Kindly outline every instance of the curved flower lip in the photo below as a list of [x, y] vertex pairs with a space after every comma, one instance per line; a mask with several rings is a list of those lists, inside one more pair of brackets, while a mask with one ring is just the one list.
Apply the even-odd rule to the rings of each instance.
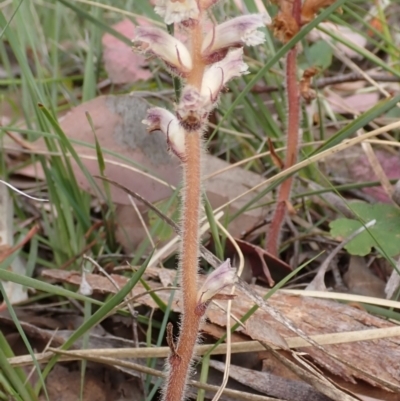
[[184, 75], [191, 71], [192, 67], [192, 61], [191, 56], [186, 46], [177, 39], [170, 35], [165, 31], [161, 29], [149, 26], [138, 26], [135, 31], [135, 37], [133, 40], [134, 49], [141, 51], [146, 54], [154, 55], [160, 58], [169, 66], [180, 74]]
[[143, 124], [147, 125], [147, 129], [150, 133], [159, 129], [166, 137], [169, 148], [174, 154], [182, 160], [185, 158], [185, 130], [180, 124], [178, 119], [168, 110], [158, 107], [148, 109], [147, 114], [147, 118], [142, 121]]
[[188, 131], [193, 131], [201, 129], [204, 125], [208, 114], [212, 109], [219, 96], [219, 94], [229, 80], [247, 73], [248, 69], [247, 64], [243, 62], [243, 48], [233, 50], [229, 51], [225, 58], [219, 62], [212, 65], [206, 69], [203, 78], [200, 93], [197, 89], [190, 85], [184, 87], [179, 104], [176, 108], [176, 113], [181, 125]]
[[219, 94], [228, 81], [235, 77], [238, 77], [249, 72], [247, 64], [243, 62], [243, 48], [238, 48], [240, 49], [231, 50], [224, 59], [208, 68], [205, 72], [203, 78], [201, 92], [202, 96], [212, 103], [216, 102]]
[[265, 41], [265, 34], [257, 29], [261, 28], [271, 23], [271, 18], [267, 13], [263, 14], [253, 14], [240, 16], [232, 19], [215, 27], [212, 31], [208, 33], [204, 39], [202, 47], [202, 53], [205, 61], [215, 62], [217, 56], [217, 61], [221, 58], [217, 53], [222, 53], [222, 58], [226, 54], [226, 50], [232, 47], [240, 47], [245, 45], [250, 46], [257, 46]]
[[231, 267], [230, 259], [225, 260], [219, 267], [209, 274], [203, 284], [198, 293], [198, 303], [202, 304], [210, 301], [214, 298], [225, 288], [233, 286], [236, 283], [237, 279], [236, 269]]
[[166, 24], [170, 24], [179, 23], [191, 19], [198, 19], [199, 13], [199, 8], [196, 0], [156, 0], [155, 12], [163, 18]]

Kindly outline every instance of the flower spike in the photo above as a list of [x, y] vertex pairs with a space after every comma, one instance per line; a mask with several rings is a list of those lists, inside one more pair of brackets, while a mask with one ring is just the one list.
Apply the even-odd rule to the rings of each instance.
[[163, 30], [158, 28], [147, 26], [138, 26], [135, 31], [135, 37], [133, 40], [133, 48], [144, 53], [156, 56], [163, 60], [172, 71], [178, 75], [185, 76], [192, 70], [192, 60], [189, 51], [183, 43]]
[[261, 44], [265, 41], [265, 34], [257, 29], [271, 23], [271, 17], [267, 14], [252, 14], [250, 15], [245, 15], [231, 19], [226, 22], [216, 26], [212, 31], [207, 34], [203, 42], [202, 51], [203, 58], [208, 65], [222, 59], [231, 47], [253, 46]]

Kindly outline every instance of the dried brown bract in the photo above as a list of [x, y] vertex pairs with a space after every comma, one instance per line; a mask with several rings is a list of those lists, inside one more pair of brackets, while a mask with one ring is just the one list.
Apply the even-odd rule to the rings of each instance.
[[276, 38], [282, 42], [286, 43], [296, 35], [299, 30], [299, 27], [296, 21], [292, 15], [281, 12], [273, 19], [272, 24], [273, 33]]
[[303, 73], [302, 79], [300, 81], [300, 93], [302, 97], [306, 102], [308, 105], [316, 96], [316, 92], [311, 87], [311, 81], [314, 76], [320, 71], [317, 67], [311, 67], [306, 69]]

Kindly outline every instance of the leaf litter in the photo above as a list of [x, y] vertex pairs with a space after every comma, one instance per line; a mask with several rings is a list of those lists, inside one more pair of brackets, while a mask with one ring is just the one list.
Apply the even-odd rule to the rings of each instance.
[[[177, 165], [166, 152], [164, 142], [153, 138], [153, 143], [141, 129], [140, 120], [147, 106], [144, 101], [127, 96], [114, 97], [109, 95], [97, 98], [76, 108], [61, 121], [61, 126], [71, 139], [93, 143], [93, 135], [85, 115], [86, 111], [94, 118], [96, 133], [102, 148], [115, 153], [105, 155], [107, 161], [106, 176], [140, 193], [151, 203], [161, 202], [169, 198], [179, 183]], [[325, 400], [327, 396], [316, 390], [331, 391], [331, 399], [368, 399], [354, 391], [352, 395], [341, 393], [341, 378], [359, 386], [367, 384], [395, 391], [399, 389], [398, 340], [393, 338], [324, 345], [324, 349], [302, 346], [297, 348], [306, 355], [307, 362], [297, 353], [285, 352], [286, 363], [282, 363], [282, 355], [272, 350], [258, 353], [257, 357], [263, 364], [273, 356], [282, 364], [293, 368], [305, 381], [312, 380], [314, 387], [299, 381], [287, 381], [282, 377], [275, 377], [239, 366], [231, 366], [231, 377], [263, 393], [286, 399], [306, 399]], [[236, 335], [250, 342], [251, 338], [269, 346], [285, 349], [294, 331], [305, 339], [323, 333], [365, 332], [371, 327], [386, 329], [397, 328], [394, 324], [370, 315], [360, 305], [354, 307], [333, 302], [291, 295], [278, 291], [266, 302], [261, 299], [267, 289], [260, 286], [242, 283], [239, 295], [233, 304], [232, 315], [240, 319], [255, 303], [262, 307], [239, 328]], [[103, 38], [105, 67], [111, 82], [118, 85], [152, 77], [145, 60], [133, 59], [129, 48], [107, 34]], [[228, 173], [206, 183], [206, 189], [214, 209], [249, 188], [263, 183], [263, 177], [243, 169], [232, 169]], [[367, 258], [351, 256], [345, 263], [348, 269], [345, 273], [339, 263], [344, 282], [350, 292], [383, 297], [384, 280], [378, 278], [367, 264]], [[109, 370], [100, 365], [87, 368], [83, 400], [139, 397], [137, 393], [128, 397], [126, 389], [112, 388], [109, 381], [126, 382], [126, 375], [115, 378], [113, 369]], [[118, 238], [126, 253], [134, 252], [145, 236], [138, 219], [132, 219], [133, 213], [125, 192], [112, 188], [112, 200], [117, 206], [119, 225], [126, 232]], [[79, 273], [52, 269], [41, 272], [46, 279], [80, 288], [84, 282], [97, 298], [116, 292], [115, 285], [108, 279], [97, 274], [85, 273], [85, 281]], [[55, 385], [48, 388], [51, 400], [61, 393], [66, 396], [63, 400], [77, 399], [81, 372], [71, 363], [57, 366], [48, 380]], [[355, 213], [365, 222], [372, 220], [371, 214], [383, 225], [373, 234], [383, 243], [382, 250], [393, 257], [399, 255], [398, 245], [393, 239], [397, 232], [389, 223], [389, 213], [373, 211], [371, 205], [365, 205], [365, 212]], [[335, 112], [345, 114], [352, 110], [363, 112], [378, 102], [377, 92], [346, 95], [345, 103], [343, 93], [328, 99]], [[239, 239], [240, 248], [249, 252], [254, 277], [263, 277], [257, 271], [262, 270], [266, 279], [270, 271], [276, 275], [276, 267], [261, 248], [251, 242]], [[33, 337], [44, 339], [53, 346], [60, 346], [74, 331], [60, 330], [57, 324], [45, 330], [38, 328], [42, 324], [37, 321], [32, 325], [22, 322], [25, 332]], [[175, 273], [167, 269], [152, 268], [147, 272], [146, 281], [164, 303], [168, 303], [170, 290], [159, 286], [174, 283]], [[238, 237], [265, 218], [267, 208], [260, 208], [247, 211], [228, 228]], [[213, 304], [208, 313], [204, 332], [216, 339], [226, 327], [226, 318], [221, 310]], [[159, 306], [147, 292], [146, 286], [137, 285], [130, 296], [136, 296], [135, 305], [147, 311], [157, 311]], [[371, 255], [377, 246], [374, 240], [367, 236], [357, 245], [349, 243], [346, 249], [350, 254]], [[76, 148], [85, 161], [85, 165], [93, 176], [99, 173], [95, 151], [77, 144]], [[331, 227], [331, 236], [342, 241], [363, 224], [354, 225], [349, 233], [348, 226], [360, 220], [349, 218], [341, 225]], [[357, 46], [365, 47], [366, 38], [357, 34], [353, 30], [336, 24], [333, 29]], [[88, 348], [96, 348], [111, 344], [110, 334], [90, 332]], [[227, 168], [230, 164], [208, 155], [206, 164], [211, 173]], [[125, 19], [113, 28], [129, 37], [134, 26]], [[93, 190], [77, 166], [73, 165], [81, 187], [87, 191]], [[317, 369], [333, 374], [339, 389], [333, 389]], [[151, 210], [139, 202], [139, 206], [149, 227], [153, 224]], [[389, 178], [400, 178], [396, 171], [396, 157], [392, 154], [393, 158], [386, 169], [395, 174], [387, 174]], [[318, 289], [326, 289], [325, 283], [329, 278], [328, 269], [320, 275]], [[227, 212], [233, 214], [252, 199], [252, 195], [247, 199], [243, 199]], [[127, 279], [119, 274], [111, 274], [112, 279], [122, 288]], [[338, 48], [350, 57], [359, 57], [357, 53], [340, 44]], [[28, 167], [19, 171], [23, 174], [38, 177], [38, 171]], [[132, 342], [115, 342], [117, 348], [132, 347]], [[180, 312], [179, 297], [172, 302], [173, 311]], [[43, 143], [36, 142], [36, 152], [47, 152]], [[369, 171], [361, 176], [360, 180], [369, 181], [374, 174]], [[209, 262], [216, 262], [203, 246], [202, 252]], [[0, 319], [2, 329], [13, 325], [12, 321]], [[355, 167], [368, 164], [363, 154]], [[328, 354], [334, 355], [343, 363], [333, 363]], [[336, 259], [343, 258], [345, 253], [337, 249]], [[329, 68], [333, 55], [327, 57], [325, 68]], [[273, 389], [265, 387], [267, 380], [273, 380]], [[372, 195], [379, 201], [388, 201], [387, 197]], [[313, 245], [324, 243], [320, 238], [314, 238]], [[172, 231], [158, 240], [168, 241]], [[216, 367], [222, 363], [212, 360], [209, 365]], [[306, 363], [306, 370], [300, 372], [298, 366]], [[382, 165], [389, 159], [386, 154], [380, 161]], [[66, 386], [60, 381], [60, 377], [66, 378]], [[280, 260], [279, 269], [287, 263]], [[304, 244], [312, 244], [306, 237]], [[77, 342], [75, 347], [80, 348], [82, 344]], [[261, 1], [256, 6], [264, 7]], [[113, 322], [120, 321], [113, 316]], [[37, 348], [44, 349], [44, 344]]]

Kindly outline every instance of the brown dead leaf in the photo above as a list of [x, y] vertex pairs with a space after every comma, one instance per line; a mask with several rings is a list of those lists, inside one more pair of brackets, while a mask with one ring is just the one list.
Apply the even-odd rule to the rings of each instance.
[[[329, 174], [338, 177], [347, 182], [367, 182], [377, 180], [376, 176], [364, 153], [360, 147], [353, 147], [352, 149], [344, 150], [327, 158], [324, 162], [328, 170]], [[374, 153], [382, 168], [386, 175], [390, 179], [400, 179], [400, 159], [396, 153], [394, 154], [384, 149], [376, 149]], [[381, 186], [364, 188], [363, 187], [362, 192], [378, 202], [391, 203], [391, 201]]]
[[108, 367], [102, 367], [102, 365], [92, 363], [85, 371], [83, 386], [83, 397], [80, 398], [82, 379], [80, 370], [72, 370], [60, 365], [56, 365], [47, 377], [46, 386], [49, 398], [43, 395], [38, 399], [41, 401], [48, 399], [55, 401], [74, 401], [82, 399], [84, 401], [104, 401], [111, 400], [120, 401], [128, 399], [134, 400], [142, 399], [143, 395], [139, 389], [137, 380], [126, 380], [126, 376], [122, 373], [113, 370]]
[[[352, 369], [344, 364], [337, 363], [334, 367], [327, 360], [326, 354], [313, 347], [303, 349], [318, 365], [323, 367], [335, 375], [342, 377], [348, 381], [353, 382], [357, 379], [361, 379], [373, 385], [381, 387], [380, 383], [371, 379], [375, 377], [380, 380], [384, 380], [396, 386], [400, 386], [400, 338], [395, 338], [365, 341], [323, 346], [327, 351], [346, 363], [358, 367], [361, 371]], [[334, 301], [289, 295], [278, 291], [269, 300], [270, 305], [278, 311], [300, 329], [309, 336], [319, 334], [363, 330], [374, 327], [378, 328], [395, 327], [392, 323], [371, 315], [364, 311]], [[284, 339], [294, 335], [291, 331], [279, 323], [268, 313], [260, 309], [255, 313], [253, 318], [259, 320], [261, 331], [263, 326], [273, 327]], [[254, 304], [238, 289], [237, 296], [232, 302], [232, 314], [241, 319]], [[73, 274], [63, 271], [47, 270], [42, 273], [47, 277], [57, 278], [58, 281], [73, 283], [79, 285], [79, 274]], [[223, 328], [226, 324], [226, 317], [217, 306], [211, 304], [206, 313], [207, 320]], [[109, 284], [113, 293], [115, 289], [106, 278], [98, 277], [92, 279], [91, 275], [87, 275], [87, 279], [96, 293], [96, 287], [102, 292]], [[165, 269], [148, 268], [148, 273], [153, 277], [162, 271], [165, 279], [168, 274], [172, 283], [177, 271]], [[153, 308], [158, 308], [148, 294], [135, 301]], [[161, 291], [156, 294], [167, 304], [169, 298], [169, 292]], [[259, 296], [265, 295], [266, 289], [254, 284], [253, 289]], [[181, 306], [177, 298], [172, 304], [172, 310], [179, 312]], [[144, 291], [139, 285], [132, 290], [132, 295], [137, 295]], [[161, 286], [150, 279], [147, 283], [153, 288]], [[122, 281], [127, 282], [128, 278], [120, 277], [122, 287]], [[243, 329], [239, 328], [239, 333], [247, 334]], [[200, 286], [203, 281], [202, 276], [199, 281]], [[252, 333], [257, 340], [256, 333]]]
[[[382, 149], [378, 149], [373, 153], [376, 159], [388, 179], [400, 179], [400, 159], [398, 154], [392, 154]], [[378, 179], [375, 172], [376, 171], [371, 165], [368, 159], [365, 155], [360, 155], [355, 164], [350, 166], [352, 175], [357, 182], [369, 181]], [[363, 191], [377, 200], [381, 202], [390, 203], [391, 199], [388, 197], [387, 192], [381, 187], [374, 187], [370, 188], [364, 188]]]
[[[259, 279], [268, 283], [271, 288], [275, 284], [275, 280], [278, 281], [285, 277], [292, 269], [288, 264], [276, 257], [262, 248], [247, 241], [236, 238], [234, 239], [241, 250], [245, 259], [251, 267], [251, 275], [250, 280], [245, 280], [250, 282], [252, 277]], [[235, 254], [235, 249], [232, 243], [227, 239], [226, 246], [226, 251], [228, 255]]]
[[[360, 34], [356, 32], [350, 27], [340, 25], [329, 22], [321, 22], [318, 26], [332, 32], [336, 35], [342, 36], [344, 40], [362, 48], [366, 46], [367, 42], [366, 38]], [[333, 39], [327, 34], [317, 29], [313, 29], [306, 37], [313, 42], [319, 40], [323, 40], [327, 42], [333, 42]], [[341, 43], [334, 41], [335, 45], [342, 53], [351, 58], [362, 58], [359, 53], [351, 49], [347, 46]]]
[[[80, 399], [81, 383], [81, 371], [70, 371], [66, 368], [57, 364], [49, 375], [46, 382], [46, 387], [48, 394], [50, 400], [57, 401], [75, 401]], [[111, 396], [110, 391], [105, 384], [102, 379], [98, 374], [95, 374], [87, 370], [85, 373], [84, 387], [82, 401], [105, 401], [109, 400]], [[47, 399], [44, 395], [40, 400], [43, 401]]]
[[361, 295], [381, 298], [385, 298], [385, 282], [372, 273], [369, 269], [364, 258], [357, 256], [351, 256], [349, 266], [347, 271], [343, 277], [345, 283], [351, 293]]
[[[85, 115], [89, 113], [93, 121], [98, 142], [102, 148], [106, 166], [105, 175], [112, 180], [138, 193], [152, 203], [169, 198], [173, 193], [173, 187], [180, 185], [181, 175], [180, 161], [167, 152], [167, 145], [164, 137], [159, 131], [149, 135], [141, 122], [145, 117], [149, 105], [146, 101], [138, 97], [127, 95], [123, 96], [102, 96], [85, 103], [70, 111], [60, 122], [61, 127], [70, 139], [94, 144], [94, 135]], [[239, 167], [229, 168], [229, 164], [211, 155], [206, 155], [204, 163], [205, 180], [204, 184], [208, 198], [213, 208], [218, 207], [264, 181], [262, 177]], [[138, 238], [134, 231], [142, 229], [125, 192], [112, 186], [111, 193], [113, 202], [118, 205], [128, 205], [133, 222], [124, 217], [119, 220], [124, 222], [125, 238]], [[260, 221], [266, 213], [266, 207], [255, 207], [237, 217], [229, 226], [229, 230], [232, 235], [239, 236], [243, 230], [252, 227]], [[75, 149], [91, 175], [99, 175], [99, 169], [95, 150], [81, 145], [74, 144]], [[224, 211], [231, 216], [254, 198], [253, 192], [237, 200]], [[94, 192], [78, 165], [72, 163], [78, 183], [83, 190]], [[18, 171], [22, 174], [37, 177], [40, 166], [33, 165]], [[33, 144], [38, 151], [47, 151], [44, 141], [38, 141]], [[139, 243], [132, 241], [124, 243], [126, 250], [134, 249]], [[139, 211], [146, 213], [147, 209], [138, 202]], [[97, 180], [99, 187], [103, 189], [103, 181]], [[263, 203], [267, 200], [264, 196]], [[139, 236], [141, 241], [144, 236]], [[138, 169], [147, 173], [141, 173]]]
[[275, 149], [273, 143], [269, 137], [267, 138], [268, 142], [268, 147], [270, 151], [271, 155], [271, 159], [273, 163], [278, 169], [282, 170], [284, 167], [284, 163], [283, 161], [275, 151]]
[[[112, 83], [117, 85], [124, 84], [133, 83], [139, 80], [147, 80], [153, 75], [146, 69], [147, 65], [145, 57], [133, 52], [131, 47], [121, 41], [114, 36], [106, 32], [102, 39], [103, 51], [103, 57], [105, 68]], [[115, 30], [131, 40], [134, 36], [135, 26], [130, 20], [125, 19], [112, 26]], [[139, 19], [139, 24], [142, 25], [146, 24], [146, 20]]]
[[326, 99], [329, 103], [331, 107], [333, 112], [337, 113], [348, 114], [362, 113], [368, 110], [376, 105], [379, 100], [379, 94], [376, 92], [357, 94], [351, 95], [346, 97], [335, 93], [334, 92], [330, 92]]
[[[242, 367], [230, 365], [229, 376], [235, 380], [263, 394], [290, 401], [330, 401], [331, 399], [315, 390], [311, 385], [297, 380], [291, 380], [266, 372], [260, 372]], [[225, 366], [222, 362], [211, 360], [210, 362], [210, 366], [220, 371], [224, 370]]]

